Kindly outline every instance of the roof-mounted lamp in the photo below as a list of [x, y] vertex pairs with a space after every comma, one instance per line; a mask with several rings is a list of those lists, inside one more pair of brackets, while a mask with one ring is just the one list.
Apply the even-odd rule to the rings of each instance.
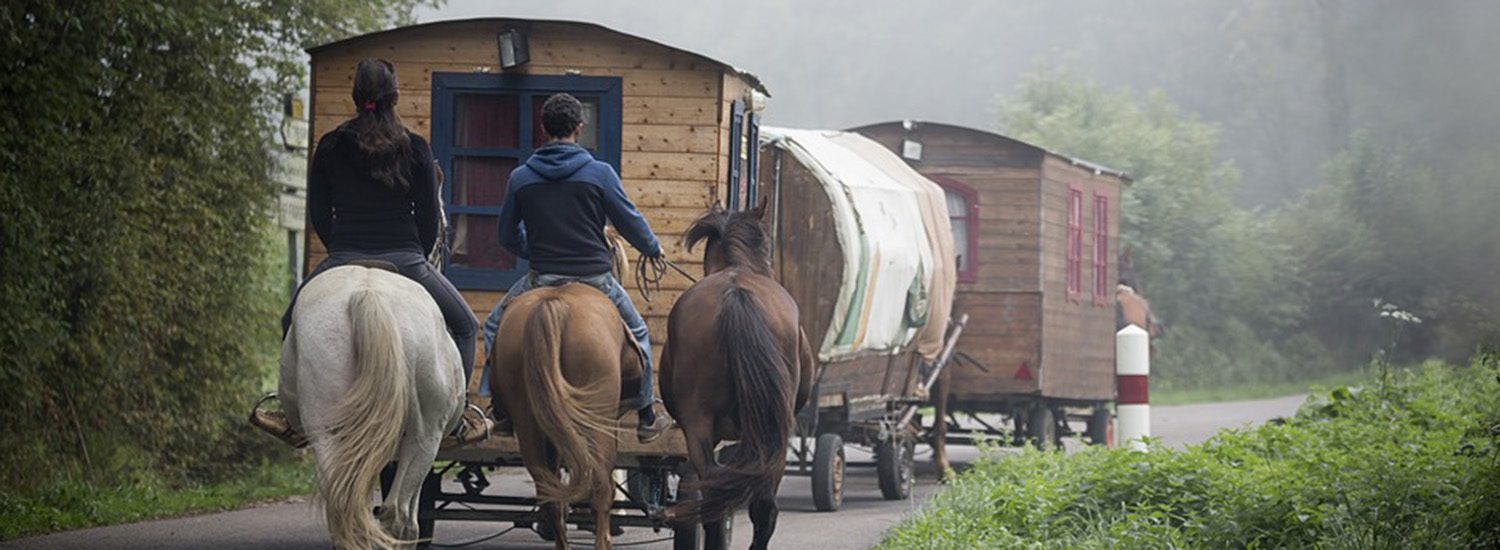
[[518, 29], [509, 29], [498, 34], [497, 39], [501, 70], [507, 70], [529, 63], [529, 48], [526, 35]]

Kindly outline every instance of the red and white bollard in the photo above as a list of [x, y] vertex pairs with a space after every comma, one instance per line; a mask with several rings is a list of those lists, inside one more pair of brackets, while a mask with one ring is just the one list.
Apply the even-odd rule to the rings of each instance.
[[1150, 436], [1149, 399], [1149, 334], [1140, 327], [1130, 325], [1117, 332], [1116, 339], [1117, 379], [1116, 436], [1118, 441], [1126, 442], [1133, 449], [1142, 451], [1146, 450], [1145, 438]]

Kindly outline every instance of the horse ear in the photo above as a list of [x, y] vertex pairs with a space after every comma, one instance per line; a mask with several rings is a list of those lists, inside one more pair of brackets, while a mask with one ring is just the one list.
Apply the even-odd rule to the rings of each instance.
[[755, 212], [755, 217], [759, 219], [762, 223], [767, 223], [770, 204], [769, 196], [761, 195], [758, 200], [757, 205], [754, 210]]

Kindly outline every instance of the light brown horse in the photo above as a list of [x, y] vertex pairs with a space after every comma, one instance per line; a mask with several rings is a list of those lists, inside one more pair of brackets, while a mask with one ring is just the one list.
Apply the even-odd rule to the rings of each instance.
[[[749, 211], [729, 213], [716, 205], [687, 229], [687, 248], [706, 240], [704, 278], [686, 291], [672, 308], [661, 366], [661, 391], [666, 407], [685, 432], [690, 459], [700, 478], [687, 487], [699, 491], [702, 497], [677, 504], [667, 511], [668, 520], [679, 524], [704, 523], [705, 548], [724, 548], [727, 537], [721, 520], [747, 504], [754, 527], [752, 549], [767, 549], [778, 515], [775, 495], [785, 469], [787, 443], [792, 429], [794, 412], [808, 400], [815, 358], [800, 327], [798, 307], [789, 294], [770, 276], [769, 243], [763, 224], [766, 202]], [[722, 465], [715, 459], [716, 446], [725, 440], [739, 440]]]
[[1134, 325], [1146, 330], [1150, 338], [1149, 351], [1154, 355], [1156, 339], [1166, 334], [1166, 327], [1158, 319], [1152, 310], [1149, 301], [1136, 290], [1140, 288], [1139, 276], [1133, 264], [1133, 258], [1130, 250], [1127, 246], [1121, 253], [1118, 261], [1119, 271], [1116, 295], [1116, 330], [1122, 329], [1126, 326]]
[[586, 284], [569, 284], [556, 287], [539, 287], [518, 297], [508, 306], [497, 333], [491, 364], [496, 370], [491, 377], [491, 391], [512, 421], [525, 467], [535, 482], [538, 499], [543, 502], [543, 518], [552, 528], [557, 550], [569, 548], [565, 521], [570, 503], [588, 500], [592, 508], [596, 549], [611, 548], [609, 517], [614, 491], [610, 474], [615, 464], [621, 397], [637, 395], [641, 371], [640, 358], [614, 304], [602, 293]]

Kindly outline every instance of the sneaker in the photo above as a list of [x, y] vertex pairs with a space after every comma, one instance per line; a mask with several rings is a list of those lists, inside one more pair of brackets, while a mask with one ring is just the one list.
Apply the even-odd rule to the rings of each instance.
[[285, 443], [295, 448], [301, 449], [307, 446], [308, 442], [305, 436], [291, 427], [289, 421], [284, 413], [280, 411], [268, 411], [257, 408], [252, 412], [249, 420], [251, 424], [276, 437]]
[[465, 409], [458, 427], [454, 433], [444, 438], [442, 444], [443, 448], [455, 447], [486, 440], [490, 437], [495, 422], [479, 408], [469, 403]]
[[641, 444], [648, 444], [656, 440], [668, 430], [672, 426], [673, 422], [664, 414], [657, 414], [654, 422], [648, 425], [642, 424], [637, 427], [637, 433], [638, 439]]

